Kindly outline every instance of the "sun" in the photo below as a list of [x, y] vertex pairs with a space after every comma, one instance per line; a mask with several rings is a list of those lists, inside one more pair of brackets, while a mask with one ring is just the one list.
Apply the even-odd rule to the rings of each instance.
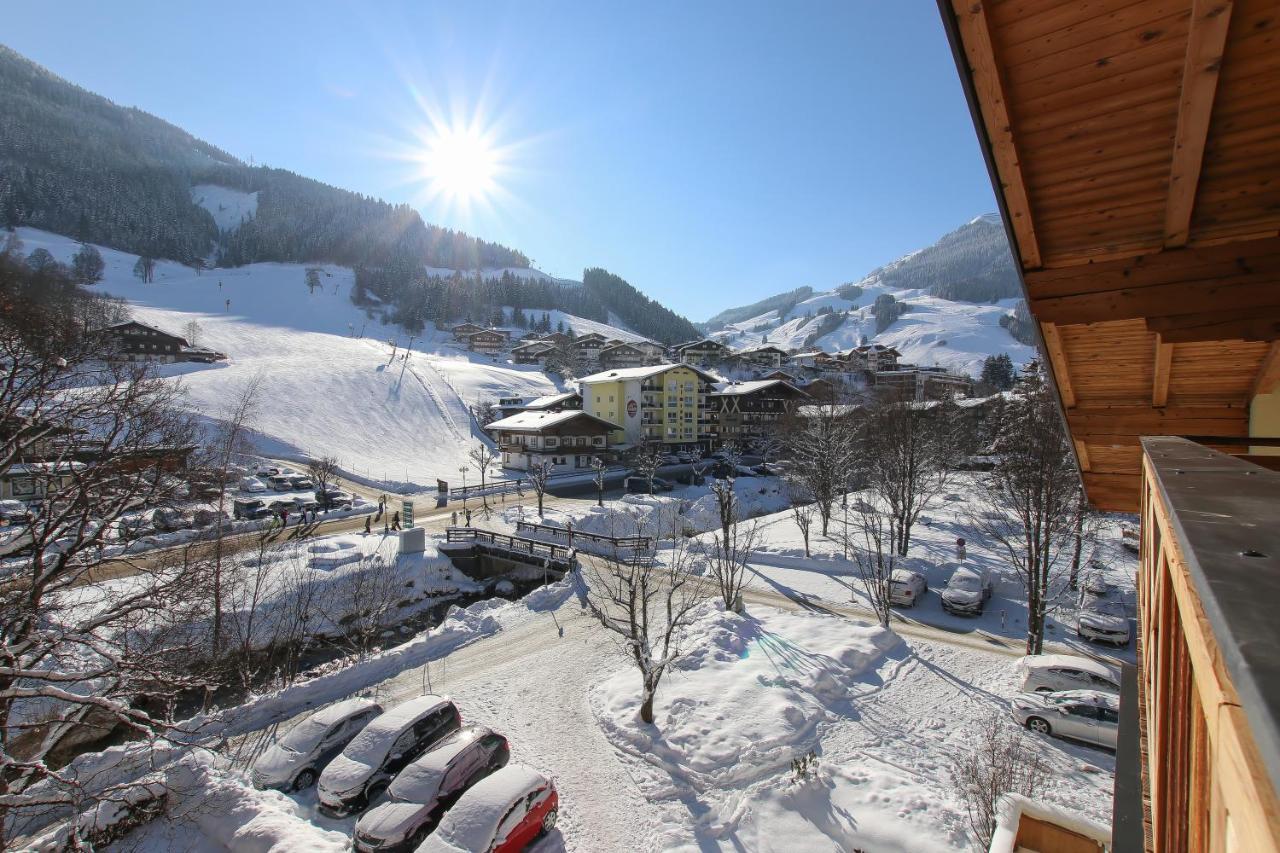
[[424, 147], [419, 158], [423, 175], [433, 193], [464, 204], [487, 199], [494, 192], [500, 164], [497, 151], [489, 138], [476, 126], [447, 125], [434, 128], [424, 141]]

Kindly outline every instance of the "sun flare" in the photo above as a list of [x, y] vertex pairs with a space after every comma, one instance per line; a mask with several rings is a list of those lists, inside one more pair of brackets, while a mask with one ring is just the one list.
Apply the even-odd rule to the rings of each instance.
[[496, 150], [483, 132], [475, 127], [445, 126], [435, 130], [426, 141], [421, 157], [423, 173], [433, 192], [464, 203], [486, 199], [493, 192], [499, 165]]

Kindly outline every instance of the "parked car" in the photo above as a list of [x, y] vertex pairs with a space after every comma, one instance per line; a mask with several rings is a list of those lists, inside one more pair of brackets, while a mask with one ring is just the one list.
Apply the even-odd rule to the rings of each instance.
[[295, 504], [293, 499], [278, 499], [270, 502], [267, 506], [273, 513], [278, 514], [282, 511], [287, 511], [291, 512], [295, 510]]
[[276, 491], [289, 491], [293, 488], [291, 480], [289, 476], [284, 474], [280, 474], [269, 477], [267, 481], [271, 488]]
[[663, 466], [680, 464], [680, 459], [674, 454], [664, 454], [659, 457], [659, 464]]
[[362, 811], [385, 790], [396, 773], [444, 737], [461, 727], [461, 717], [454, 703], [448, 699], [429, 694], [400, 704], [376, 718], [323, 770], [319, 782], [319, 808], [326, 816], [341, 817]]
[[441, 818], [466, 790], [508, 762], [510, 751], [506, 738], [483, 726], [468, 726], [449, 736], [402, 770], [388, 788], [388, 800], [365, 813], [357, 823], [354, 832], [354, 848], [363, 853], [407, 853], [416, 849], [439, 822]]
[[752, 467], [752, 471], [758, 476], [780, 476], [782, 472], [781, 468], [774, 464], [768, 463], [762, 463]]
[[438, 827], [418, 849], [418, 853], [457, 853], [462, 850], [477, 853], [521, 853], [532, 841], [554, 829], [558, 815], [558, 794], [552, 780], [540, 772], [523, 765], [507, 765], [478, 783], [465, 793], [445, 815]]
[[159, 507], [152, 512], [151, 522], [157, 531], [171, 532], [192, 527], [192, 520], [183, 514], [181, 510], [174, 507]]
[[19, 500], [7, 499], [0, 501], [0, 522], [15, 526], [25, 524], [32, 519], [33, 515], [27, 506]]
[[942, 605], [945, 611], [959, 615], [979, 615], [984, 611], [986, 602], [992, 595], [992, 583], [988, 574], [983, 571], [966, 567], [960, 567], [955, 570], [941, 594]]
[[300, 496], [292, 498], [293, 510], [308, 512], [320, 509], [320, 504], [318, 501]]
[[255, 520], [268, 517], [273, 514], [262, 499], [234, 499], [233, 504], [233, 518], [238, 519]]
[[308, 788], [315, 783], [324, 767], [372, 720], [382, 713], [382, 707], [374, 701], [363, 698], [353, 698], [329, 706], [311, 715], [297, 724], [258, 758], [252, 768], [251, 779], [255, 787], [292, 791]]
[[266, 491], [267, 487], [261, 480], [255, 477], [243, 477], [239, 483], [239, 487], [242, 492], [253, 493], [258, 493]]
[[650, 494], [665, 491], [670, 491], [674, 490], [674, 484], [666, 480], [656, 477], [652, 481], [652, 492], [646, 478], [636, 475], [626, 477], [623, 484], [626, 491], [633, 493]]
[[923, 574], [905, 569], [894, 569], [890, 578], [890, 604], [914, 607], [928, 590], [928, 584]]
[[255, 470], [255, 475], [259, 477], [265, 478], [278, 475], [282, 472], [279, 468], [274, 466], [260, 465]]
[[345, 506], [350, 507], [353, 502], [353, 497], [347, 493], [335, 488], [330, 488], [323, 492], [317, 489], [314, 493], [315, 498], [322, 508], [332, 508]]
[[1127, 646], [1130, 639], [1130, 622], [1127, 608], [1121, 599], [1106, 590], [1101, 594], [1086, 587], [1081, 594], [1076, 617], [1076, 632], [1078, 637], [1095, 642], [1109, 643], [1119, 647]]
[[1090, 658], [1072, 655], [1053, 654], [1022, 657], [1017, 664], [1022, 677], [1021, 686], [1022, 692], [1055, 692], [1084, 689], [1098, 690], [1119, 695], [1119, 673], [1115, 668]]
[[688, 464], [693, 462], [694, 458], [693, 454], [687, 451], [680, 451], [674, 454], [678, 462], [684, 464]]
[[1072, 690], [1045, 694], [1027, 693], [1015, 697], [1012, 703], [1012, 714], [1019, 723], [1038, 733], [1074, 739], [1113, 749], [1117, 745], [1119, 699], [1116, 695], [1092, 690]]
[[298, 475], [289, 477], [292, 488], [299, 490], [311, 490], [315, 488], [314, 483], [310, 477], [303, 475]]

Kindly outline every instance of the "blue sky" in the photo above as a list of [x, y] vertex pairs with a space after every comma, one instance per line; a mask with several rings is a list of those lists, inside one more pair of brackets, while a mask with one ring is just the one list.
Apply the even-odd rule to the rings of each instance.
[[[650, 3], [317, 3], [59, 3], [57, 15], [41, 4], [19, 4], [5, 11], [3, 42], [66, 78], [119, 102], [147, 110], [236, 155], [419, 208], [425, 219], [519, 248], [549, 273], [576, 278], [585, 266], [604, 266], [693, 320], [803, 284], [827, 289], [930, 242], [995, 204], [936, 7], [928, 0]], [[413, 159], [432, 120], [439, 124], [475, 123], [502, 157], [487, 201], [463, 205], [432, 192]]]

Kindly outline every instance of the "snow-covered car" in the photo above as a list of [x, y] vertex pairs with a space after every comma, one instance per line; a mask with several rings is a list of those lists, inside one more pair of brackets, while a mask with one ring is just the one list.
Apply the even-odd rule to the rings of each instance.
[[922, 573], [900, 568], [893, 570], [890, 579], [890, 604], [914, 607], [928, 590], [928, 584]]
[[262, 499], [234, 499], [233, 504], [233, 517], [236, 519], [255, 520], [268, 517], [273, 514]]
[[151, 522], [157, 531], [171, 532], [192, 527], [192, 520], [176, 507], [159, 507], [152, 512]]
[[429, 694], [403, 703], [376, 718], [335, 758], [326, 766], [319, 779], [319, 809], [330, 817], [343, 817], [363, 810], [383, 793], [396, 773], [444, 737], [460, 728], [461, 717], [454, 703], [449, 699]]
[[1073, 690], [1051, 693], [1025, 693], [1013, 698], [1011, 713], [1020, 724], [1037, 733], [1074, 739], [1113, 749], [1117, 744], [1119, 699], [1116, 695], [1094, 690]]
[[255, 469], [255, 474], [257, 477], [266, 478], [280, 474], [280, 470], [279, 467], [262, 465]]
[[322, 508], [349, 507], [353, 504], [353, 499], [352, 495], [335, 488], [330, 487], [323, 492], [317, 489], [314, 493], [315, 498]]
[[266, 491], [267, 487], [261, 480], [256, 477], [245, 477], [240, 480], [239, 485], [240, 491], [248, 493], [260, 493]]
[[0, 521], [9, 525], [21, 525], [30, 520], [33, 516], [27, 505], [18, 500], [6, 499], [0, 501]]
[[280, 474], [268, 478], [267, 482], [271, 489], [279, 492], [290, 491], [293, 487], [289, 475]]
[[1028, 656], [1019, 659], [1017, 667], [1021, 677], [1020, 689], [1024, 692], [1055, 692], [1088, 689], [1118, 694], [1120, 689], [1118, 669], [1093, 659], [1075, 655], [1051, 654]]
[[986, 603], [992, 594], [992, 582], [986, 573], [972, 568], [960, 567], [955, 570], [941, 594], [941, 600], [944, 610], [950, 613], [960, 615], [980, 615], [983, 611]]
[[255, 787], [294, 791], [308, 788], [315, 783], [324, 767], [373, 719], [383, 712], [379, 704], [367, 698], [353, 698], [329, 706], [311, 715], [297, 724], [282, 738], [263, 753], [252, 766], [251, 779]]
[[1130, 639], [1130, 622], [1127, 608], [1119, 598], [1108, 594], [1097, 594], [1086, 589], [1080, 600], [1076, 618], [1076, 632], [1078, 637], [1091, 641], [1107, 643], [1122, 647], [1127, 646]]
[[483, 726], [468, 726], [449, 736], [402, 770], [388, 788], [388, 800], [365, 813], [357, 823], [354, 832], [354, 848], [362, 853], [400, 853], [415, 850], [438, 824], [441, 818], [465, 791], [493, 772], [507, 764], [510, 752], [506, 738]]
[[292, 488], [299, 490], [313, 490], [315, 487], [313, 480], [309, 477], [304, 475], [296, 475], [288, 477]]
[[300, 496], [297, 496], [292, 499], [292, 509], [298, 511], [309, 511], [321, 509], [319, 501]]
[[536, 839], [554, 829], [558, 815], [558, 794], [551, 778], [525, 765], [507, 765], [478, 783], [465, 793], [445, 815], [438, 827], [417, 850], [421, 853], [521, 853]]

